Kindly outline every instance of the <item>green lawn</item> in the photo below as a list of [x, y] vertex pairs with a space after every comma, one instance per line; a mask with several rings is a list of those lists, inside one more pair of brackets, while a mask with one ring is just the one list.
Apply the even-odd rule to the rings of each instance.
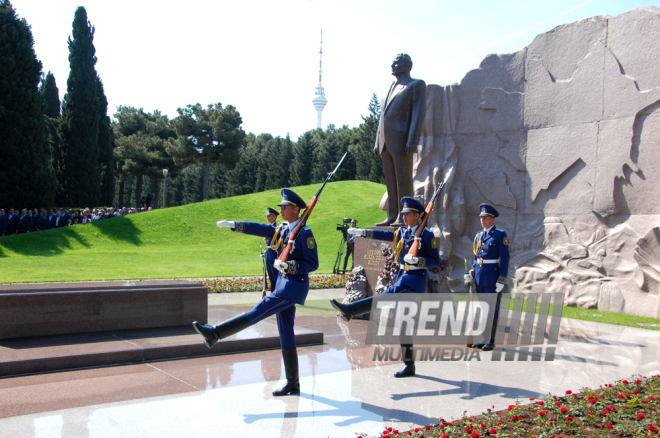
[[[567, 318], [625, 326], [655, 330], [660, 330], [660, 319], [649, 317], [603, 311], [595, 309], [589, 309], [574, 307], [562, 306], [562, 317]], [[536, 303], [535, 313], [539, 314], [540, 303]], [[522, 311], [525, 312], [527, 308], [527, 302], [523, 302]], [[552, 314], [554, 306], [550, 303], [549, 310], [549, 314]], [[514, 301], [510, 300], [509, 309], [513, 310]]]
[[[262, 265], [258, 253], [262, 239], [218, 228], [215, 223], [220, 219], [266, 222], [265, 215], [266, 206], [274, 207], [281, 200], [280, 189], [260, 193], [215, 200], [64, 228], [20, 235], [0, 237], [0, 283], [133, 279], [214, 277], [260, 275]], [[319, 252], [320, 267], [317, 273], [331, 273], [342, 235], [335, 227], [345, 217], [356, 218], [361, 226], [370, 226], [383, 219], [384, 213], [377, 207], [386, 188], [382, 185], [364, 181], [328, 182], [308, 223], [316, 238]], [[321, 185], [315, 184], [294, 189], [308, 203]]]

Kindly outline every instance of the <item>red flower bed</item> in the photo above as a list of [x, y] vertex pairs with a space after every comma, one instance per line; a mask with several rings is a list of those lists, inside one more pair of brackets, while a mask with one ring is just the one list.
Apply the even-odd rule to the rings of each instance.
[[449, 421], [441, 419], [435, 424], [400, 433], [390, 428], [381, 433], [380, 437], [440, 437], [444, 438], [463, 437], [542, 437], [555, 438], [584, 437], [588, 438], [605, 437], [660, 437], [660, 405], [658, 401], [660, 394], [660, 375], [649, 377], [635, 376], [629, 380], [622, 380], [612, 384], [606, 384], [595, 390], [584, 388], [578, 394], [569, 389], [563, 396], [550, 395], [541, 399], [532, 398], [530, 404], [523, 405], [518, 401], [503, 411], [493, 412], [489, 409], [481, 415]]
[[[220, 278], [199, 280], [198, 282], [206, 287], [210, 293], [221, 293], [251, 291], [261, 291], [263, 286], [263, 277], [224, 277]], [[323, 274], [319, 275], [310, 275], [310, 289], [319, 289], [344, 288], [348, 279], [348, 275], [334, 274]], [[267, 290], [270, 290], [268, 285]]]

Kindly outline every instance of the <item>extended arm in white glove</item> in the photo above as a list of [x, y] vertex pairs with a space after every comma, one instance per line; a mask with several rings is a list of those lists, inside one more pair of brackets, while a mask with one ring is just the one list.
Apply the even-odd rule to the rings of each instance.
[[364, 229], [360, 228], [349, 228], [347, 231], [348, 234], [363, 236], [365, 235]]
[[217, 222], [217, 226], [221, 228], [224, 227], [228, 227], [234, 229], [235, 227], [235, 221], [227, 221], [223, 220]]

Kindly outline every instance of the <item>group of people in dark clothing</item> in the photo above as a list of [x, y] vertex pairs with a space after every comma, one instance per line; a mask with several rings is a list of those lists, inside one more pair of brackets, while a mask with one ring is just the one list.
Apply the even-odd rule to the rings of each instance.
[[140, 211], [146, 211], [143, 209], [139, 210], [134, 208], [124, 208], [115, 209], [111, 208], [104, 209], [98, 208], [90, 210], [89, 208], [75, 210], [71, 211], [63, 208], [50, 210], [40, 209], [31, 209], [23, 208], [21, 211], [10, 208], [6, 213], [4, 208], [0, 208], [0, 236], [26, 233], [64, 227], [79, 224], [136, 213]]

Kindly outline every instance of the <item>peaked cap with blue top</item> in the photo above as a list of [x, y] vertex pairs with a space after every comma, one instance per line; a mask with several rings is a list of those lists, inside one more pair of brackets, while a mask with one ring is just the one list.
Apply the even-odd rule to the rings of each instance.
[[491, 217], [495, 218], [499, 216], [499, 214], [495, 208], [487, 204], [481, 204], [480, 207], [480, 217]]
[[279, 206], [290, 205], [299, 207], [301, 210], [306, 208], [308, 206], [305, 202], [301, 197], [291, 190], [284, 187], [281, 191], [282, 197], [282, 201], [277, 205]]
[[403, 197], [401, 200], [402, 208], [401, 213], [409, 213], [407, 212], [417, 213], [421, 214], [424, 210], [424, 206], [417, 199], [410, 197]]
[[270, 207], [267, 207], [267, 212], [266, 216], [273, 215], [278, 216], [279, 214], [276, 210]]

